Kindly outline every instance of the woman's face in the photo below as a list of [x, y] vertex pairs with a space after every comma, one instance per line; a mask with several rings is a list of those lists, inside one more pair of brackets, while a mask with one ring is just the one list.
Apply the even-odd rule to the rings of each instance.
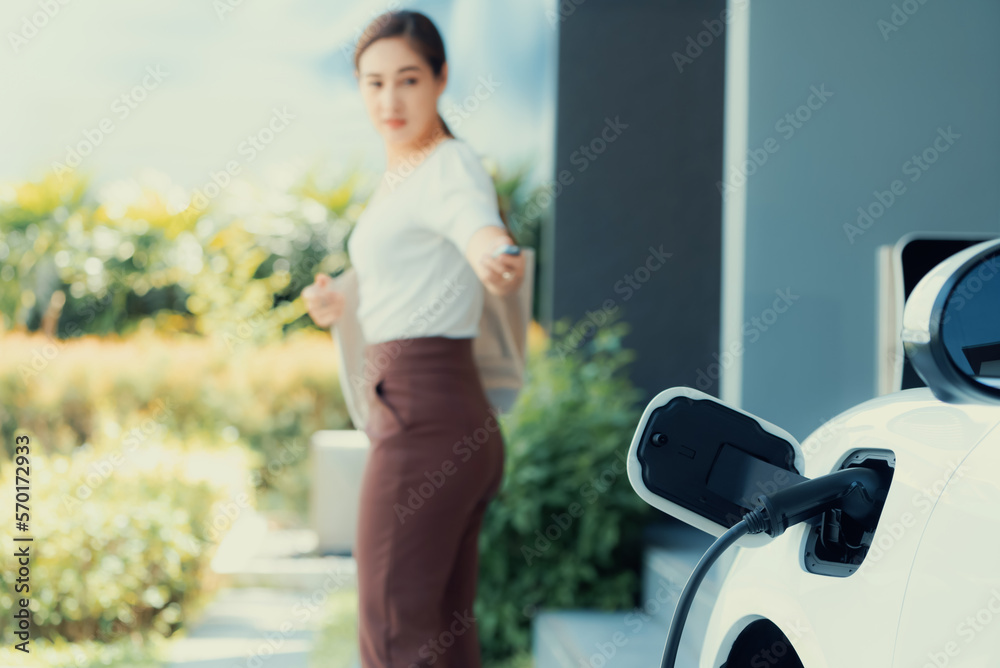
[[418, 141], [425, 136], [437, 119], [437, 102], [445, 87], [447, 76], [447, 64], [442, 69], [440, 79], [435, 79], [427, 62], [400, 37], [378, 39], [368, 47], [359, 58], [358, 69], [359, 83], [368, 114], [377, 132], [390, 144], [406, 144]]

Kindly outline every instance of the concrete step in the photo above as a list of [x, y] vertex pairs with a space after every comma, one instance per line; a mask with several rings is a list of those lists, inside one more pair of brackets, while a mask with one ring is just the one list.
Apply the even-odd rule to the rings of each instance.
[[[668, 630], [661, 618], [637, 612], [612, 612], [577, 610], [541, 612], [536, 618], [533, 627], [534, 668], [579, 668], [583, 666], [600, 666], [604, 668], [654, 668], [659, 667]], [[677, 666], [692, 668], [697, 666], [697, 648], [682, 640]]]
[[308, 591], [325, 589], [329, 592], [346, 587], [356, 588], [356, 564], [351, 556], [322, 556], [317, 553], [317, 536], [312, 530], [269, 530], [265, 517], [247, 510], [237, 521], [221, 543], [211, 564], [214, 571], [227, 577], [227, 585], [238, 587], [268, 587]]
[[357, 588], [356, 565], [352, 557], [331, 557], [273, 558], [252, 558], [239, 569], [229, 573], [229, 585], [236, 587], [269, 587], [305, 591], [315, 591], [324, 589], [330, 592], [347, 587]]
[[[633, 611], [611, 612], [584, 610], [545, 611], [537, 616], [533, 628], [533, 651], [536, 668], [577, 668], [584, 666], [635, 668], [659, 666], [676, 602], [692, 571], [715, 538], [676, 521], [649, 527], [645, 531], [641, 605]], [[708, 622], [722, 581], [736, 551], [730, 550], [712, 568], [698, 590], [683, 632], [677, 666], [696, 668]]]
[[[687, 582], [695, 566], [714, 541], [714, 536], [680, 523], [652, 526], [646, 529], [642, 579], [642, 599], [650, 613], [662, 617], [669, 622], [677, 599]], [[699, 587], [692, 610], [704, 608], [710, 613], [723, 578], [736, 552], [732, 548], [717, 561]], [[671, 605], [656, 605], [669, 598]]]
[[[269, 527], [264, 517], [248, 509], [241, 515], [219, 545], [210, 567], [224, 578], [225, 585], [205, 609], [170, 646], [166, 668], [230, 668], [234, 666], [249, 666], [259, 668], [308, 668], [316, 630], [321, 625], [327, 599], [339, 591], [356, 588], [356, 566], [350, 556], [318, 556], [316, 533], [308, 530], [277, 530]], [[359, 668], [355, 654], [352, 668]]]
[[172, 643], [167, 657], [166, 668], [225, 668], [235, 666], [265, 666], [269, 668], [307, 668], [309, 652], [320, 615], [307, 607], [302, 595], [297, 593], [272, 589], [247, 588], [222, 590], [184, 634]]

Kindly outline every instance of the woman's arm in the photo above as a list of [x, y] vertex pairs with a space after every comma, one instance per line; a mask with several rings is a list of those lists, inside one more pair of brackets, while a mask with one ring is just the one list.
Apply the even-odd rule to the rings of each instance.
[[[490, 225], [476, 231], [470, 238], [466, 252], [466, 257], [487, 290], [496, 295], [503, 296], [515, 292], [520, 286], [525, 273], [525, 257], [523, 253], [516, 256], [501, 254], [497, 259], [490, 256], [497, 247], [507, 244], [516, 245], [505, 229], [495, 225]], [[509, 272], [509, 279], [503, 278], [504, 272]]]

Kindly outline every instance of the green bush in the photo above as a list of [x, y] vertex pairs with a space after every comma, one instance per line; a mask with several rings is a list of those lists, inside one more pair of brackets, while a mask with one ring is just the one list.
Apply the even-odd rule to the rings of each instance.
[[338, 382], [336, 348], [329, 333], [303, 331], [290, 334], [282, 342], [261, 346], [248, 342], [231, 350], [220, 341], [194, 337], [170, 339], [154, 335], [137, 335], [124, 340], [91, 336], [56, 342], [38, 334], [9, 333], [3, 336], [4, 355], [0, 356], [0, 388], [6, 400], [0, 405], [0, 432], [4, 444], [0, 472], [9, 465], [15, 431], [27, 431], [45, 452], [68, 454], [82, 444], [104, 437], [145, 442], [154, 431], [163, 431], [184, 442], [205, 441], [208, 448], [240, 441], [261, 455], [252, 475], [263, 508], [284, 510], [304, 521], [308, 499], [307, 454], [309, 437], [317, 430], [347, 428], [350, 422]]
[[[29, 592], [15, 592], [13, 571], [0, 572], [0, 610], [13, 611], [16, 600], [28, 594], [32, 619], [30, 648], [39, 654], [40, 665], [53, 666], [66, 659], [67, 644], [98, 642], [119, 656], [128, 645], [152, 646], [181, 627], [193, 608], [200, 607], [219, 582], [208, 567], [219, 537], [219, 516], [232, 523], [226, 512], [250, 496], [245, 480], [250, 463], [245, 448], [233, 447], [209, 452], [150, 442], [130, 447], [104, 439], [95, 445], [77, 449], [72, 456], [48, 455], [33, 446], [30, 453], [31, 498], [28, 536], [32, 535]], [[5, 623], [0, 654], [0, 665], [24, 665], [18, 659], [31, 658], [14, 649], [13, 629]], [[0, 489], [14, 489], [15, 469], [9, 466], [0, 478]]]
[[480, 540], [480, 577], [475, 616], [479, 619], [484, 658], [494, 662], [531, 650], [531, 621], [541, 609], [586, 608], [611, 610], [631, 608], [638, 602], [641, 529], [650, 516], [648, 506], [639, 499], [628, 482], [625, 461], [631, 439], [641, 414], [640, 393], [622, 372], [635, 355], [619, 343], [629, 327], [623, 321], [603, 326], [588, 342], [570, 341], [566, 320], [556, 324], [548, 346], [531, 351], [525, 386], [516, 405], [503, 422], [506, 451], [505, 478], [498, 496], [488, 508]]
[[0, 329], [41, 331], [66, 339], [88, 334], [129, 334], [138, 329], [220, 336], [229, 341], [263, 343], [280, 339], [286, 330], [309, 324], [298, 295], [316, 271], [335, 271], [346, 265], [343, 243], [360, 209], [353, 177], [329, 189], [273, 193], [257, 189], [235, 198], [237, 208], [251, 202], [250, 210], [236, 210], [225, 202], [206, 210], [177, 203], [177, 188], [162, 178], [139, 178], [112, 183], [95, 193], [88, 178], [76, 173], [57, 177], [50, 173], [39, 181], [0, 185]]
[[[41, 331], [61, 339], [90, 334], [130, 334], [137, 330], [217, 336], [229, 343], [272, 343], [293, 330], [313, 327], [298, 296], [318, 272], [337, 274], [349, 265], [345, 244], [367, 200], [362, 174], [354, 170], [332, 182], [319, 183], [312, 169], [290, 187], [279, 191], [249, 185], [219, 198], [205, 208], [184, 201], [183, 191], [162, 176], [148, 176], [111, 183], [96, 193], [88, 176], [77, 173], [57, 176], [49, 172], [37, 182], [0, 183], [0, 330]], [[527, 165], [504, 174], [491, 167], [502, 210], [510, 221], [513, 235], [523, 245], [539, 248], [540, 227], [549, 210], [539, 205], [541, 189], [526, 182]]]

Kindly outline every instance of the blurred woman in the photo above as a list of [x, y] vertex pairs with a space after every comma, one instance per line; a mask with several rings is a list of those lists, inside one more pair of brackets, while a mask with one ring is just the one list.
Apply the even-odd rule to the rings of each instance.
[[[387, 171], [351, 235], [347, 247], [358, 281], [357, 316], [366, 341], [365, 364], [375, 375], [366, 430], [371, 446], [363, 480], [354, 555], [358, 573], [360, 654], [363, 668], [407, 668], [414, 666], [478, 668], [481, 664], [477, 625], [473, 613], [478, 574], [478, 539], [485, 509], [501, 487], [505, 444], [478, 375], [472, 344], [483, 309], [484, 289], [501, 296], [517, 291], [525, 274], [524, 256], [498, 253], [515, 243], [499, 213], [494, 183], [471, 147], [451, 133], [436, 107], [448, 79], [444, 43], [431, 20], [416, 11], [397, 11], [377, 16], [362, 34], [355, 52], [355, 72], [370, 120], [384, 141]], [[310, 315], [319, 326], [329, 327], [342, 316], [345, 303], [329, 276], [320, 274], [304, 294]]]

